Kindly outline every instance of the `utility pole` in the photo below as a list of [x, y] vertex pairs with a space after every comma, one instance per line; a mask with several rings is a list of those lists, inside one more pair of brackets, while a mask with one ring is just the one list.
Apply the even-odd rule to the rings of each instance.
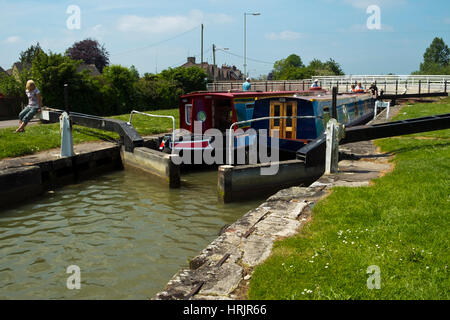
[[213, 53], [213, 65], [216, 65], [216, 58], [215, 54], [216, 48], [215, 44], [213, 44], [213, 49], [212, 47]]
[[204, 30], [204, 26], [205, 25], [201, 24], [201, 64], [203, 67], [203, 60], [204, 62], [203, 57], [204, 59], [203, 54], [203, 38]]

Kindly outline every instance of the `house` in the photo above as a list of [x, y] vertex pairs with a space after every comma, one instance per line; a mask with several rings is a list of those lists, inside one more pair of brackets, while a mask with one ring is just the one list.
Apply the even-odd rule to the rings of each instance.
[[94, 64], [90, 64], [82, 63], [77, 67], [77, 70], [76, 70], [78, 73], [84, 71], [84, 70], [88, 70], [90, 75], [93, 76], [97, 76], [101, 75], [101, 74], [98, 70]]
[[185, 68], [190, 67], [196, 66], [202, 68], [207, 74], [210, 79], [217, 81], [228, 81], [241, 80], [244, 78], [242, 72], [234, 66], [221, 65], [223, 66], [219, 68], [217, 65], [213, 65], [208, 63], [196, 63], [195, 57], [188, 57], [187, 62], [180, 66]]
[[28, 64], [23, 64], [20, 62], [15, 62], [10, 70], [7, 71], [8, 74], [12, 76], [18, 81], [20, 81], [20, 74], [26, 67], [26, 69], [30, 69], [32, 65]]

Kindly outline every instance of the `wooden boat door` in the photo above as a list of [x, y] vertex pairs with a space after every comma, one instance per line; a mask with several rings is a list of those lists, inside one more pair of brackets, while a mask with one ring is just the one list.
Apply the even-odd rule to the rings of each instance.
[[[271, 118], [270, 121], [270, 136], [273, 136], [272, 130], [279, 130], [279, 139], [296, 139], [297, 125], [297, 118], [279, 119], [275, 119]], [[285, 99], [280, 99], [280, 101], [271, 101], [270, 106], [270, 117], [297, 117], [297, 101], [285, 101]]]

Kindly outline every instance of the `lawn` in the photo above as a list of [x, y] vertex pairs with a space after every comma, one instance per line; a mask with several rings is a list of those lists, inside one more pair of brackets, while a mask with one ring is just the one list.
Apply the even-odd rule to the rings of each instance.
[[[449, 260], [450, 200], [450, 129], [379, 140], [375, 142], [385, 151], [394, 154], [395, 170], [383, 177], [376, 179], [372, 186], [355, 188], [335, 187], [327, 198], [321, 201], [313, 208], [311, 221], [294, 237], [276, 242], [271, 256], [266, 262], [255, 269], [249, 288], [249, 299], [449, 299], [450, 283], [448, 269]], [[396, 120], [450, 112], [450, 98], [437, 103], [412, 105], [404, 108]], [[379, 266], [381, 289], [367, 289], [368, 266]]]
[[[55, 124], [40, 124], [27, 127], [25, 133], [14, 133], [15, 128], [8, 128], [0, 129], [0, 159], [8, 157], [16, 157], [50, 149], [60, 147], [60, 140], [59, 123]], [[147, 135], [165, 132], [172, 130], [172, 125], [170, 119], [158, 118], [151, 118], [141, 115], [134, 114], [132, 124], [140, 135]], [[115, 133], [87, 128], [75, 125], [73, 132], [73, 138], [74, 144], [88, 141], [99, 140], [117, 140], [119, 136]], [[149, 111], [149, 113], [174, 116], [176, 120], [176, 128], [179, 128], [178, 117], [178, 109], [167, 109], [169, 110]], [[122, 120], [127, 122], [129, 119], [129, 114], [125, 114], [111, 117], [112, 118]]]

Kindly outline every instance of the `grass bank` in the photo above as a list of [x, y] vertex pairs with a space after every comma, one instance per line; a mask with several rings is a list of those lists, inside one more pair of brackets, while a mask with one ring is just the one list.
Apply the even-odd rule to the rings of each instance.
[[[60, 147], [60, 140], [59, 123], [55, 124], [40, 124], [27, 127], [25, 132], [17, 134], [13, 128], [6, 128], [0, 129], [0, 159], [8, 157], [16, 157], [30, 154], [54, 148]], [[133, 115], [133, 125], [140, 135], [147, 135], [165, 132], [172, 130], [172, 125], [170, 120], [161, 118], [151, 118], [140, 115]], [[74, 144], [88, 141], [101, 140], [116, 140], [120, 137], [115, 133], [99, 130], [87, 128], [75, 125], [73, 132], [73, 138]], [[174, 116], [177, 122], [175, 127], [179, 128], [178, 117], [178, 109], [167, 109], [169, 110], [151, 111], [147, 112], [149, 113]], [[112, 118], [127, 121], [129, 120], [129, 114], [114, 116], [109, 118]]]
[[[275, 243], [272, 256], [263, 264], [255, 269], [249, 288], [249, 299], [449, 299], [450, 280], [448, 270], [449, 259], [450, 201], [450, 129], [379, 140], [375, 142], [383, 151], [394, 154], [395, 170], [383, 177], [376, 179], [372, 186], [359, 188], [335, 187], [330, 195], [313, 207], [311, 220], [296, 236]], [[396, 120], [450, 112], [450, 98], [437, 103], [412, 105], [403, 109]], [[369, 290], [367, 286], [367, 268], [374, 265], [380, 268], [381, 289]]]

